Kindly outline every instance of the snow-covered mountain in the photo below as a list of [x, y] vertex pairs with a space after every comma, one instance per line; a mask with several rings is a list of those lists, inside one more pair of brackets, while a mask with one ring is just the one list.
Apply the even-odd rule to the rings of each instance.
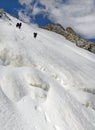
[[[16, 25], [17, 22], [21, 22], [8, 14], [6, 15], [4, 14], [0, 19], [0, 130], [95, 130], [95, 54], [89, 52], [85, 50], [80, 48], [68, 41], [62, 36], [58, 34], [41, 29], [34, 26], [23, 23], [21, 29], [17, 28]], [[32, 36], [35, 31], [38, 34], [36, 39]]]

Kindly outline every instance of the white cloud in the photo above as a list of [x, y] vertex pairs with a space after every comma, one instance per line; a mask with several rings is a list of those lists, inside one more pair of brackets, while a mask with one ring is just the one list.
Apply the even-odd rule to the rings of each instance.
[[31, 0], [19, 0], [19, 1], [22, 6], [23, 4], [27, 5], [31, 4]]
[[[92, 38], [95, 37], [95, 8], [94, 10], [95, 4], [95, 0], [85, 0], [87, 1], [79, 0], [47, 0], [36, 0], [36, 2], [35, 3], [34, 0], [20, 0], [18, 1], [22, 4], [21, 5], [25, 4], [26, 6], [26, 12], [30, 11], [31, 13], [32, 14], [28, 14], [28, 18], [30, 16], [35, 17], [35, 15], [43, 13], [49, 15], [47, 15], [50, 20], [56, 23], [60, 23], [61, 24], [65, 27], [70, 26], [74, 29], [79, 33], [82, 35], [83, 35], [88, 38]], [[44, 8], [40, 8], [38, 5], [38, 1], [39, 2], [46, 7]], [[34, 2], [34, 5], [32, 3]]]
[[19, 12], [18, 10], [18, 15], [20, 20], [24, 21], [24, 22], [29, 24], [33, 26], [31, 27], [35, 26], [33, 27], [37, 27], [39, 26], [35, 23], [32, 23], [31, 19], [28, 15], [27, 17], [27, 14], [23, 13], [23, 11], [21, 9]]
[[20, 10], [18, 13], [18, 15], [20, 19], [21, 20], [27, 23], [30, 23], [30, 18], [31, 17], [27, 16], [28, 15], [24, 13]]

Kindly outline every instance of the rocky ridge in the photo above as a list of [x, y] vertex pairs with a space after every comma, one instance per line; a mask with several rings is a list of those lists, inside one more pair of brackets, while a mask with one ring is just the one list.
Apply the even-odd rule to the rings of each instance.
[[2, 17], [4, 19], [11, 20], [8, 16], [6, 12], [2, 9], [0, 9], [0, 19]]
[[48, 24], [48, 25], [44, 27], [44, 29], [48, 29], [47, 30], [55, 32], [62, 35], [68, 40], [75, 43], [77, 46], [85, 49], [93, 53], [95, 53], [95, 43], [89, 41], [83, 38], [74, 31], [71, 27], [67, 27], [65, 30], [62, 26], [63, 25], [57, 24]]

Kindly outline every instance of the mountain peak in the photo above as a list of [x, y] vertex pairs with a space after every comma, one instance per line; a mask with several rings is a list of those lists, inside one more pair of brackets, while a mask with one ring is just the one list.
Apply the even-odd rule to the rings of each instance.
[[87, 40], [83, 38], [79, 35], [70, 27], [67, 27], [65, 30], [64, 27], [62, 25], [58, 24], [50, 24], [46, 26], [45, 25], [44, 29], [48, 29], [47, 30], [55, 32], [62, 35], [68, 40], [75, 43], [77, 46], [85, 49], [93, 53], [95, 53], [95, 44], [94, 43]]
[[77, 35], [75, 31], [70, 27], [67, 27], [66, 30], [68, 33], [75, 35]]

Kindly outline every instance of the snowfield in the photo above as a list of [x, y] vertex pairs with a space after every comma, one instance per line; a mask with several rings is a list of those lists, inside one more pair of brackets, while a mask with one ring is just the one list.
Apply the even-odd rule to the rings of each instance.
[[[7, 14], [11, 20], [6, 17], [0, 18], [0, 130], [95, 130], [95, 54], [89, 52], [83, 49], [77, 47], [75, 44], [68, 41], [62, 36], [58, 34], [41, 29], [34, 26], [23, 23], [21, 29], [17, 28], [16, 25], [17, 22], [22, 22]], [[38, 33], [36, 40], [33, 36], [34, 31]]]

